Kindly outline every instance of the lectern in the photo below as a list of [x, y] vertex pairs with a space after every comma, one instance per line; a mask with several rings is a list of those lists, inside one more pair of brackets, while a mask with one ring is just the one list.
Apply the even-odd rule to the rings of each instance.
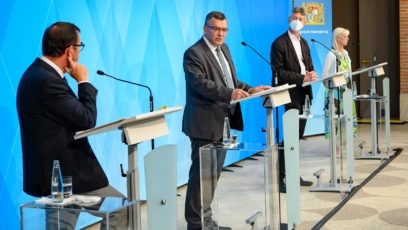
[[[390, 125], [389, 92], [389, 80], [386, 76], [383, 81], [383, 96], [379, 96], [376, 91], [376, 78], [385, 74], [383, 67], [388, 64], [385, 62], [380, 64], [376, 65], [353, 72], [352, 75], [359, 75], [363, 73], [367, 73], [370, 78], [371, 86], [370, 91], [370, 95], [359, 95], [354, 99], [362, 101], [366, 100], [370, 101], [371, 113], [371, 154], [365, 154], [363, 150], [360, 156], [355, 159], [388, 159], [390, 155]], [[384, 103], [385, 107], [385, 123], [386, 149], [386, 153], [382, 153], [379, 151], [378, 134], [377, 123], [378, 125], [377, 112], [377, 103]]]
[[[128, 171], [127, 175], [128, 199], [130, 201], [139, 201], [140, 199], [139, 185], [138, 156], [138, 152], [137, 148], [138, 144], [158, 137], [164, 136], [169, 134], [169, 132], [165, 118], [166, 115], [182, 110], [182, 107], [172, 107], [143, 114], [128, 118], [122, 119], [100, 126], [85, 131], [77, 132], [74, 138], [79, 139], [85, 137], [118, 129], [122, 130], [122, 140], [128, 147]], [[140, 205], [136, 205], [129, 214], [129, 226], [135, 226], [137, 230], [141, 230], [141, 220]]]
[[[330, 132], [329, 148], [330, 150], [330, 183], [322, 183], [318, 182], [317, 186], [312, 188], [310, 191], [315, 192], [319, 191], [340, 192], [350, 192], [353, 187], [354, 187], [352, 178], [353, 174], [353, 158], [352, 153], [349, 149], [353, 149], [352, 144], [353, 144], [352, 140], [347, 140], [347, 154], [349, 174], [349, 183], [343, 183], [341, 180], [338, 184], [336, 173], [336, 153], [337, 141], [336, 135], [337, 133], [335, 123], [334, 121], [340, 121], [342, 120], [346, 122], [346, 132], [348, 137], [350, 137], [352, 132], [351, 117], [351, 103], [345, 103], [344, 110], [348, 112], [343, 115], [335, 113], [334, 89], [346, 84], [346, 81], [344, 75], [351, 71], [342, 71], [336, 73], [325, 76], [318, 80], [311, 82], [304, 83], [303, 86], [307, 86], [313, 84], [324, 81], [327, 82], [327, 86], [329, 90], [329, 117], [327, 118], [329, 122]], [[350, 96], [350, 92], [346, 90], [344, 94], [345, 98], [349, 98], [347, 97]]]
[[[268, 171], [265, 177], [265, 193], [268, 197], [266, 206], [270, 229], [281, 229], [280, 217], [279, 180], [279, 172], [278, 155], [276, 150], [274, 133], [273, 114], [273, 108], [290, 103], [291, 99], [289, 93], [289, 89], [296, 87], [296, 85], [286, 85], [275, 87], [269, 90], [262, 91], [245, 98], [231, 101], [231, 104], [253, 99], [258, 97], [262, 98], [262, 106], [266, 109], [267, 119], [267, 151], [264, 152], [270, 156], [267, 159]], [[296, 110], [291, 110], [285, 113], [283, 120], [285, 148], [285, 157], [287, 169], [291, 169], [286, 172], [287, 196], [287, 206], [288, 228], [292, 229], [295, 226], [300, 223], [300, 205], [299, 164], [299, 142], [297, 133], [299, 129], [298, 114], [300, 113]]]

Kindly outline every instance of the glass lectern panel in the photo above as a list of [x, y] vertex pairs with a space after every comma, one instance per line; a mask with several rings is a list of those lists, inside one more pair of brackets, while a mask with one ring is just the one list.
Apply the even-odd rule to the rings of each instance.
[[385, 97], [379, 96], [372, 97], [367, 95], [358, 95], [355, 100], [361, 103], [367, 103], [370, 105], [366, 111], [363, 111], [362, 115], [368, 120], [367, 125], [359, 125], [358, 129], [367, 129], [371, 136], [365, 136], [357, 135], [354, 141], [355, 145], [356, 157], [367, 155], [371, 155], [373, 152], [373, 148], [377, 147], [376, 154], [386, 154], [390, 152], [389, 147], [387, 144], [386, 128], [385, 105]]
[[[216, 226], [226, 226], [235, 229], [250, 229], [254, 226], [268, 226], [267, 219], [265, 192], [265, 181], [267, 172], [265, 171], [265, 156], [268, 155], [264, 150], [266, 146], [261, 144], [255, 144], [241, 143], [234, 145], [226, 146], [222, 144], [210, 144], [200, 148], [200, 169], [201, 173], [200, 177], [201, 189], [202, 219], [203, 229], [217, 229]], [[251, 152], [259, 154], [251, 156], [250, 160], [244, 160], [239, 163], [240, 167], [235, 167], [230, 171], [222, 171], [225, 158], [235, 154], [240, 154], [243, 152]], [[264, 170], [259, 170], [260, 167]]]

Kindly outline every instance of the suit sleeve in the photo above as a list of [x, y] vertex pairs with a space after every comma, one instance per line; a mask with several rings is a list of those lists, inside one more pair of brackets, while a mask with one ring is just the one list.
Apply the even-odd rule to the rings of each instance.
[[42, 99], [46, 115], [48, 112], [50, 119], [59, 119], [55, 122], [62, 122], [73, 130], [76, 131], [92, 128], [96, 125], [97, 112], [96, 107], [96, 100], [97, 90], [91, 83], [83, 83], [78, 85], [78, 98], [74, 95], [68, 85], [60, 79], [56, 78], [51, 78], [43, 85], [42, 95]]
[[283, 45], [276, 41], [272, 43], [271, 53], [270, 57], [271, 55], [272, 64], [275, 68], [278, 73], [278, 78], [280, 83], [297, 84], [295, 85], [301, 86], [303, 83], [304, 77], [305, 76], [297, 72], [290, 71], [286, 69], [286, 65], [290, 65], [292, 63], [285, 63], [289, 61], [285, 59], [285, 53], [289, 51], [283, 47]]
[[183, 65], [186, 79], [186, 83], [190, 85], [192, 89], [200, 95], [204, 97], [215, 101], [219, 101], [227, 103], [231, 100], [231, 96], [233, 89], [228, 88], [222, 85], [217, 84], [207, 76], [208, 72], [205, 68], [204, 63], [204, 57], [198, 54], [198, 52], [192, 49], [190, 49], [185, 52], [184, 57], [184, 61]]

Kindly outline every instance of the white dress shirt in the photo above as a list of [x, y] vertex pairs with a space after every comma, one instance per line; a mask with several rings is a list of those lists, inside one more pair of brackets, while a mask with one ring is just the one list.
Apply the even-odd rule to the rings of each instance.
[[[216, 49], [217, 47], [211, 44], [205, 36], [203, 36], [204, 40], [209, 47], [211, 51], [215, 57], [219, 64], [223, 72], [222, 66], [218, 57], [217, 52], [216, 54]], [[232, 75], [230, 67], [230, 62], [229, 64], [228, 60], [223, 53], [224, 52], [221, 52], [223, 56], [225, 61], [227, 64], [227, 68], [230, 74], [231, 77]]]
[[306, 75], [306, 70], [305, 65], [303, 59], [303, 58], [300, 41], [301, 40], [300, 37], [298, 38], [289, 31], [288, 30], [288, 34], [291, 40], [293, 46], [295, 50], [296, 54], [298, 58], [299, 64], [301, 69], [301, 73], [302, 75]]

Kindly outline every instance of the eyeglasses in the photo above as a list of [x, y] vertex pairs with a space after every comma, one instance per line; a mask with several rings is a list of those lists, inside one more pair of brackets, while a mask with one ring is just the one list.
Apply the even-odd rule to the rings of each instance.
[[221, 32], [226, 33], [230, 30], [227, 28], [221, 28], [210, 26], [207, 24], [204, 25], [206, 26], [212, 30], [216, 31], [217, 32]]
[[72, 46], [77, 47], [79, 47], [79, 50], [82, 51], [84, 49], [85, 45], [82, 41], [79, 45], [75, 44], [72, 44]]

